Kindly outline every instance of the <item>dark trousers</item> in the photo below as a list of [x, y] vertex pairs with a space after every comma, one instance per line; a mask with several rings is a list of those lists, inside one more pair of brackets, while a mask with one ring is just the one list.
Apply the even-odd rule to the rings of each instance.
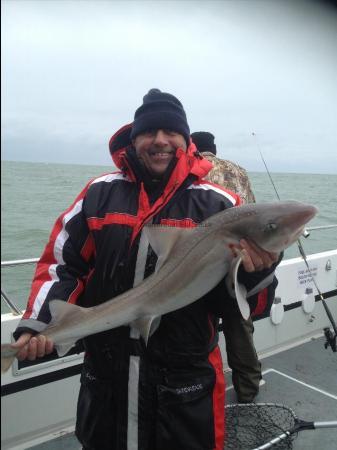
[[259, 391], [259, 383], [262, 377], [261, 372], [261, 364], [258, 359], [253, 340], [254, 325], [250, 317], [246, 322], [243, 318], [237, 308], [233, 307], [231, 313], [224, 317], [222, 323], [223, 330], [226, 342], [226, 347], [228, 364], [232, 371], [232, 381], [239, 402], [251, 402]]
[[[174, 367], [160, 367], [147, 360], [140, 364], [138, 398], [137, 437], [138, 448], [142, 450], [209, 450], [216, 448], [216, 439], [222, 438], [222, 429], [215, 430], [215, 420], [224, 422], [224, 400], [221, 395], [223, 378], [220, 349], [216, 348], [207, 358], [189, 365]], [[111, 380], [99, 379], [88, 372], [83, 368], [80, 391], [77, 408], [76, 435], [85, 450], [125, 450], [128, 446], [128, 372], [116, 373]], [[216, 390], [218, 398], [213, 398]]]

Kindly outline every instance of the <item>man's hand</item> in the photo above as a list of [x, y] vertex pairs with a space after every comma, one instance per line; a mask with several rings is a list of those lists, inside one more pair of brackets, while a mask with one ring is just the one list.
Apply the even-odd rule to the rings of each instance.
[[237, 246], [235, 245], [231, 247], [232, 251], [235, 256], [241, 255], [242, 259], [242, 264], [246, 272], [252, 272], [259, 271], [270, 268], [273, 264], [277, 262], [279, 258], [279, 253], [271, 253], [264, 250], [259, 247], [251, 241], [243, 239], [240, 241], [240, 245]]
[[54, 344], [52, 340], [43, 335], [34, 336], [30, 333], [23, 333], [16, 342], [12, 344], [12, 348], [21, 348], [17, 355], [17, 359], [21, 361], [27, 359], [32, 361], [38, 358], [44, 357], [52, 352], [54, 348]]

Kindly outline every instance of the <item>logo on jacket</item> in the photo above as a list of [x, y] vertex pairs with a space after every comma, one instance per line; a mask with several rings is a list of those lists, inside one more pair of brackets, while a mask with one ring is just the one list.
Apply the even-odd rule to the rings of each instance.
[[188, 386], [180, 388], [177, 388], [176, 391], [177, 394], [185, 394], [187, 393], [199, 391], [203, 389], [203, 385], [201, 384], [195, 384], [197, 385]]

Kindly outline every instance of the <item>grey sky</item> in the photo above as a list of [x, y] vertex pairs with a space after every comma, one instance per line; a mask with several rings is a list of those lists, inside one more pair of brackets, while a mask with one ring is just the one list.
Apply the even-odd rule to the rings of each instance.
[[327, 173], [337, 173], [337, 10], [328, 2], [305, 0], [150, 1], [66, 0], [2, 0], [2, 158], [6, 160], [40, 161], [105, 165], [110, 163], [108, 140], [117, 129], [132, 120], [135, 109], [140, 105], [144, 94], [152, 87], [174, 94], [181, 100], [186, 110], [191, 131], [207, 130], [215, 134], [219, 156], [236, 161], [249, 170], [264, 170], [252, 132], [257, 134], [259, 146], [271, 171]]

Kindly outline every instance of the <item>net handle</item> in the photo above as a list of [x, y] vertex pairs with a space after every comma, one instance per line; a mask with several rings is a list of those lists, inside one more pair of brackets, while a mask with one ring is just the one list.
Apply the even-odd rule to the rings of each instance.
[[337, 421], [325, 421], [323, 422], [314, 422], [314, 427], [315, 429], [322, 428], [331, 428], [336, 427], [337, 429]]
[[[299, 426], [295, 427], [298, 431], [305, 429], [333, 428], [337, 426], [337, 421], [312, 422], [304, 422], [303, 420], [303, 426]], [[267, 443], [253, 449], [254, 450], [265, 450], [270, 448], [274, 445], [277, 444], [291, 435], [293, 433], [290, 431], [286, 431], [268, 442]]]

